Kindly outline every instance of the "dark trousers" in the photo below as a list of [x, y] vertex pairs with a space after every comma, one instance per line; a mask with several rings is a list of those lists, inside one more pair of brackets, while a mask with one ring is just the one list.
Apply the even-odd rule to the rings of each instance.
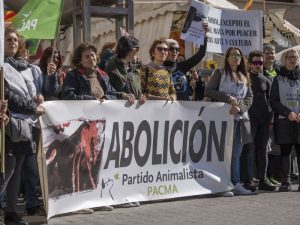
[[[297, 160], [298, 168], [300, 168], [300, 144], [281, 144], [280, 147], [281, 151], [281, 155], [283, 174], [283, 178], [282, 182], [284, 183], [286, 182], [290, 182], [291, 170], [291, 153], [294, 145], [295, 147], [295, 148], [297, 156]], [[299, 186], [300, 184], [300, 179], [298, 176]]]
[[255, 120], [251, 120], [251, 131], [253, 139], [253, 143], [244, 145], [243, 152], [241, 158], [241, 163], [242, 173], [245, 181], [250, 180], [254, 177], [254, 165], [257, 173], [257, 178], [260, 180], [265, 180], [267, 175], [268, 158], [267, 149], [268, 142], [269, 136], [269, 125], [268, 121], [260, 122]]
[[253, 137], [253, 141], [255, 151], [256, 161], [257, 175], [259, 180], [266, 180], [268, 161], [267, 148], [269, 136], [269, 123], [268, 121], [262, 122], [258, 122], [254, 120], [255, 121], [251, 121], [251, 130]]
[[20, 184], [20, 176], [24, 160], [28, 152], [32, 151], [32, 144], [30, 141], [22, 142], [15, 143], [10, 141], [10, 139], [6, 138], [6, 147], [5, 176], [4, 185], [0, 191], [0, 193], [6, 192], [6, 212], [16, 212], [16, 208], [19, 190]]
[[26, 204], [26, 208], [32, 208], [40, 205], [37, 194], [38, 193], [39, 179], [38, 169], [37, 162], [36, 154], [27, 154], [24, 160], [22, 171], [22, 176], [21, 180], [22, 184], [22, 192], [23, 192]]

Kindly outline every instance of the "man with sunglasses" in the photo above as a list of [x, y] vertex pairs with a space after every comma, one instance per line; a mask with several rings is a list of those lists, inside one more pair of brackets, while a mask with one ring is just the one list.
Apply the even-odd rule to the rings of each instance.
[[169, 47], [168, 54], [166, 61], [165, 60], [164, 65], [169, 71], [172, 75], [173, 83], [176, 90], [177, 100], [189, 100], [189, 87], [188, 83], [189, 83], [185, 74], [189, 71], [201, 61], [205, 55], [206, 51], [207, 44], [207, 40], [206, 35], [208, 31], [208, 25], [207, 23], [203, 23], [203, 28], [205, 33], [204, 44], [200, 47], [198, 52], [195, 55], [188, 59], [180, 62], [177, 62], [178, 57], [180, 52], [179, 45], [177, 41], [173, 39], [167, 39], [166, 41]]
[[[271, 81], [263, 75], [263, 64], [264, 62], [263, 53], [259, 51], [253, 51], [249, 53], [249, 66], [250, 72], [251, 86], [253, 93], [253, 101], [252, 105], [249, 110], [250, 121], [251, 125], [251, 129], [256, 158], [257, 171], [259, 182], [258, 189], [268, 191], [275, 191], [276, 187], [271, 184], [267, 177], [267, 166], [268, 162], [267, 151], [267, 147], [269, 136], [269, 126], [271, 118], [271, 110], [269, 104], [269, 99], [271, 87]], [[251, 150], [249, 150], [249, 157], [250, 163], [253, 163], [254, 156]], [[253, 168], [249, 167], [248, 166], [250, 178], [251, 180], [253, 177]], [[247, 188], [247, 182], [245, 182], [245, 188]]]

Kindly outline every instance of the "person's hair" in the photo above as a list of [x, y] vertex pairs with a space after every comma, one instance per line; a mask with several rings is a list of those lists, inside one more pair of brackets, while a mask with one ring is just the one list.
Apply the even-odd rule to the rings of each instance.
[[262, 52], [258, 50], [253, 50], [255, 51], [251, 51], [249, 54], [248, 58], [248, 62], [251, 63], [253, 62], [253, 58], [256, 57], [263, 57], [263, 53]]
[[275, 51], [275, 46], [271, 44], [264, 44], [263, 47], [263, 53], [267, 51]]
[[99, 55], [99, 57], [100, 59], [103, 53], [106, 49], [112, 49], [112, 51], [115, 45], [115, 42], [106, 42], [103, 46]]
[[41, 58], [39, 62], [39, 66], [43, 74], [45, 74], [47, 73], [47, 69], [48, 63], [47, 64], [48, 59], [52, 57], [53, 50], [58, 53], [58, 60], [57, 69], [60, 69], [62, 66], [62, 57], [59, 50], [57, 49], [53, 49], [53, 47], [47, 47], [43, 52]]
[[156, 46], [160, 44], [166, 44], [164, 45], [168, 46], [167, 42], [164, 40], [154, 40], [150, 47], [149, 51], [150, 57], [153, 62], [154, 58], [152, 55], [155, 51]]
[[289, 49], [283, 52], [280, 59], [281, 66], [285, 66], [286, 56], [287, 58], [288, 53], [292, 52], [296, 54], [298, 57], [297, 64], [295, 65], [299, 66], [300, 64], [299, 60], [299, 56], [298, 51], [294, 50], [296, 49], [290, 48], [292, 49]]
[[5, 36], [9, 35], [7, 34], [15, 33], [18, 38], [18, 49], [15, 55], [14, 54], [14, 58], [20, 57], [24, 52], [26, 50], [25, 45], [25, 41], [23, 37], [19, 34], [15, 27], [12, 26], [14, 25], [10, 25], [5, 28]]
[[72, 59], [72, 64], [77, 67], [80, 67], [81, 65], [81, 60], [82, 54], [84, 51], [89, 49], [93, 51], [96, 55], [97, 57], [97, 48], [93, 45], [87, 42], [85, 42], [80, 44], [75, 48], [74, 53]]
[[14, 54], [14, 58], [19, 58], [17, 57], [24, 58], [25, 51], [27, 50], [25, 42], [25, 39], [21, 36], [19, 36], [18, 39], [18, 49], [15, 55]]
[[130, 51], [134, 48], [139, 47], [139, 40], [132, 36], [122, 36], [118, 41], [116, 49], [116, 53], [117, 57], [121, 59], [126, 58], [126, 57]]
[[[238, 79], [245, 82], [249, 87], [251, 83], [250, 81], [249, 74], [247, 70], [247, 61], [245, 57], [240, 49], [236, 47], [229, 47], [226, 52], [225, 55], [225, 59], [224, 68], [226, 75], [228, 74], [230, 75], [232, 80], [236, 80]], [[241, 55], [241, 61], [237, 68], [237, 74], [238, 76], [241, 74], [244, 76], [240, 77], [234, 77], [232, 71], [232, 70], [227, 60], [232, 50], [238, 50]]]
[[176, 40], [172, 39], [165, 39], [166, 42], [169, 47], [172, 46], [179, 46], [179, 44]]

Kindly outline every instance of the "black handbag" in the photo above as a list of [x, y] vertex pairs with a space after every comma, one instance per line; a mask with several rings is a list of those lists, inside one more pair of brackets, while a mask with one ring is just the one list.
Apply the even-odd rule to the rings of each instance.
[[8, 135], [12, 142], [28, 141], [32, 140], [33, 137], [32, 132], [32, 126], [25, 120], [21, 118], [13, 116], [10, 116], [10, 118], [5, 130], [6, 134]]

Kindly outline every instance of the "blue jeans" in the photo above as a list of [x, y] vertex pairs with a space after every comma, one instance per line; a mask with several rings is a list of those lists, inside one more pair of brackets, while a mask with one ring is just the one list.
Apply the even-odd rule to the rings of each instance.
[[235, 130], [235, 134], [233, 142], [232, 152], [231, 165], [231, 180], [234, 185], [240, 182], [240, 158], [243, 147], [243, 145], [241, 142], [241, 135], [240, 126], [239, 122], [237, 122]]

